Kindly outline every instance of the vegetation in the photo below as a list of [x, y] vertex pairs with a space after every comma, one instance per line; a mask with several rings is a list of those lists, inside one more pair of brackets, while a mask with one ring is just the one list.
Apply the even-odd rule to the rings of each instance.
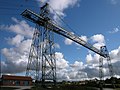
[[[35, 87], [32, 88], [32, 90], [99, 90], [97, 89], [101, 87], [100, 86], [99, 82], [101, 82], [97, 79], [95, 79], [93, 80], [79, 81], [66, 81], [58, 82], [56, 87], [48, 86], [44, 88], [39, 86], [42, 86], [40, 85], [36, 86], [36, 85], [35, 83]], [[111, 83], [112, 80], [114, 79], [115, 83], [115, 87], [119, 89], [114, 89], [116, 90], [120, 90], [120, 79], [114, 78], [109, 78], [111, 79], [105, 79], [107, 80], [103, 81], [103, 87], [106, 88], [113, 88], [112, 84]]]
[[[49, 84], [45, 87], [46, 86], [43, 87], [39, 84], [42, 82], [36, 82], [32, 85], [35, 85], [30, 89], [25, 89], [28, 90], [98, 90], [99, 86], [100, 87], [99, 83], [100, 81], [96, 79], [92, 80], [80, 81], [67, 81], [57, 82], [57, 85], [55, 86], [51, 86], [50, 82], [47, 83]], [[102, 82], [104, 82], [103, 85], [104, 88], [112, 88], [111, 80], [112, 81], [114, 79], [115, 83], [115, 87], [118, 88], [114, 90], [120, 90], [120, 77], [119, 79], [115, 78], [110, 78], [111, 79], [106, 79], [106, 80]], [[13, 90], [18, 88], [6, 87], [1, 87], [0, 90]]]
[[47, 88], [37, 87], [33, 87], [32, 90], [98, 90], [96, 88], [90, 87], [78, 86], [66, 85], [68, 86], [55, 87], [51, 88]]

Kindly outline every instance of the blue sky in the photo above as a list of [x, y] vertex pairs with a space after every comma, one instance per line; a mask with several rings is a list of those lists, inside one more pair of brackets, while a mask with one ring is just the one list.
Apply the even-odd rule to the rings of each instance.
[[[1, 57], [2, 62], [1, 66], [3, 67], [2, 73], [11, 74], [15, 73], [13, 74], [24, 72], [24, 67], [16, 72], [18, 67], [17, 66], [18, 64], [22, 64], [27, 62], [27, 57], [30, 46], [28, 43], [30, 44], [31, 40], [31, 35], [34, 29], [35, 26], [36, 25], [24, 19], [20, 14], [27, 8], [32, 10], [37, 13], [39, 13], [39, 7], [43, 5], [45, 2], [49, 2], [50, 4], [55, 10], [64, 20], [73, 30], [70, 30], [64, 23], [56, 19], [54, 14], [54, 20], [55, 20], [63, 27], [70, 32], [72, 32], [77, 35], [78, 35], [82, 38], [88, 42], [89, 42], [98, 48], [99, 47], [106, 44], [107, 47], [110, 53], [111, 57], [113, 61], [112, 63], [118, 68], [119, 67], [115, 64], [120, 62], [120, 58], [119, 60], [120, 54], [120, 1], [118, 0], [60, 0], [59, 2], [56, 0], [10, 0], [4, 1], [6, 0], [1, 0], [0, 3], [0, 39], [1, 43], [0, 47], [2, 55], [2, 59]], [[55, 34], [56, 52], [57, 52], [58, 64], [64, 66], [64, 69], [61, 69], [61, 72], [65, 71], [64, 75], [58, 76], [59, 78], [65, 76], [67, 76], [63, 78], [72, 80], [73, 74], [70, 76], [67, 74], [74, 69], [73, 73], [75, 73], [80, 70], [79, 69], [83, 72], [84, 76], [88, 76], [89, 77], [90, 72], [85, 70], [89, 70], [94, 71], [96, 67], [94, 66], [98, 64], [98, 56], [87, 49], [67, 39], [62, 36]], [[9, 68], [13, 66], [17, 67], [14, 71]], [[105, 69], [106, 77], [108, 73], [107, 68], [106, 67]], [[120, 76], [120, 72], [119, 74], [118, 71], [116, 75]], [[19, 61], [15, 61], [16, 56], [18, 60]], [[97, 77], [96, 73], [93, 77]], [[73, 69], [69, 69], [73, 66], [74, 66]], [[80, 69], [80, 66], [85, 68]], [[75, 79], [77, 78], [77, 74], [74, 78]], [[18, 50], [22, 48], [21, 52]], [[21, 57], [22, 58], [18, 58], [17, 56]], [[90, 68], [92, 65], [93, 69]], [[28, 49], [23, 49], [23, 48], [27, 48]], [[24, 31], [21, 30], [24, 29]]]

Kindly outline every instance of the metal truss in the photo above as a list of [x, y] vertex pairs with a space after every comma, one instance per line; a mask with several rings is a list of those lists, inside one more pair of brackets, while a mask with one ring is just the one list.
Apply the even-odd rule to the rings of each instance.
[[45, 82], [49, 81], [50, 82], [54, 82], [55, 85], [56, 79], [56, 63], [55, 59], [54, 44], [54, 36], [53, 32], [49, 31], [48, 29], [49, 27], [47, 23], [47, 20], [49, 20], [47, 15], [48, 15], [49, 12], [48, 12], [46, 8], [48, 7], [45, 6], [41, 8], [41, 13], [40, 15], [46, 19], [46, 24], [45, 22], [44, 27], [39, 26], [41, 25], [36, 24], [37, 27], [36, 28], [34, 32], [31, 46], [29, 55], [27, 67], [26, 74], [27, 76], [31, 76], [35, 78], [34, 79], [38, 81], [42, 81], [42, 85], [45, 85]]
[[[54, 23], [49, 17], [49, 15], [48, 4], [47, 4], [42, 7], [41, 6], [41, 11], [40, 15], [35, 13], [32, 11], [27, 9], [23, 12], [22, 13], [21, 15], [25, 18], [40, 26], [41, 28], [45, 28], [44, 29], [42, 32], [42, 42], [47, 42], [42, 46], [40, 47], [42, 47], [41, 52], [42, 60], [41, 58], [42, 62], [42, 82], [46, 82], [45, 81], [50, 79], [51, 76], [51, 78], [55, 83], [56, 79], [56, 64], [54, 59], [53, 58], [54, 54], [52, 50], [53, 41], [51, 37], [51, 32], [53, 32], [63, 36], [70, 39], [75, 42], [94, 52], [98, 54], [102, 57], [107, 58], [108, 64], [110, 75], [111, 77], [115, 76], [113, 74], [113, 69], [110, 58], [109, 54], [107, 50], [106, 46], [102, 46], [100, 50], [95, 47], [89, 43], [83, 40], [78, 36], [68, 31]], [[103, 63], [102, 63], [103, 61], [101, 57], [100, 62], [100, 76], [101, 80], [103, 76], [102, 69]], [[50, 70], [48, 69], [49, 67], [50, 69]]]

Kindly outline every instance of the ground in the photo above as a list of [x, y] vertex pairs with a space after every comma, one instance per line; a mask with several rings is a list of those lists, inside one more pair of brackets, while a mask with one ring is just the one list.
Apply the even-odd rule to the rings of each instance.
[[[0, 86], [0, 90], [99, 90], [99, 88], [88, 87], [78, 86], [80, 87], [76, 86], [68, 86], [58, 87], [50, 88], [52, 87], [47, 88], [39, 87], [25, 86], [2, 86], [1, 88]], [[115, 89], [105, 88], [102, 90], [120, 90], [120, 88]]]

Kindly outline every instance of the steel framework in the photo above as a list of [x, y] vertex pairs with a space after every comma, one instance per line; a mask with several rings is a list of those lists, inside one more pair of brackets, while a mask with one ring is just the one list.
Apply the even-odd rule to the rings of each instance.
[[[107, 61], [108, 63], [109, 73], [112, 78], [112, 85], [114, 89], [115, 87], [115, 83], [114, 85], [115, 81], [113, 77], [114, 77], [113, 67], [111, 63], [111, 59], [108, 51], [106, 46], [101, 46], [100, 51], [104, 53], [106, 56]], [[103, 68], [103, 60], [104, 58], [100, 56], [99, 63], [99, 71], [100, 83], [100, 87], [103, 87], [104, 82], [103, 81], [103, 75], [104, 77]], [[102, 89], [101, 88], [101, 90], [102, 90]]]
[[41, 41], [40, 34], [40, 32], [38, 28], [40, 26], [37, 25], [34, 32], [32, 40], [32, 42], [29, 55], [27, 67], [26, 72], [26, 76], [32, 76], [35, 80], [39, 80], [40, 76], [40, 72], [41, 74], [40, 69], [40, 61], [41, 57], [40, 57], [42, 52], [41, 51], [41, 45], [39, 45]]
[[[98, 54], [103, 58], [107, 58], [108, 64], [110, 75], [112, 77], [114, 76], [113, 69], [111, 63], [110, 57], [108, 52], [106, 46], [102, 46], [100, 50], [94, 47], [94, 46], [87, 42], [83, 40], [78, 36], [64, 29], [53, 22], [49, 17], [49, 12], [47, 8], [45, 7], [48, 7], [48, 4], [44, 5], [41, 9], [41, 12], [43, 12], [39, 15], [30, 10], [26, 9], [21, 15], [25, 18], [40, 26], [41, 27], [45, 28], [45, 30], [44, 35], [46, 35], [41, 37], [44, 37], [43, 41], [45, 40], [49, 40], [46, 42], [49, 42], [48, 46], [47, 44], [46, 44], [50, 51], [49, 52], [51, 51], [51, 48], [49, 47], [53, 46], [49, 43], [51, 42], [48, 37], [50, 37], [50, 33], [48, 32], [53, 32], [63, 36], [70, 39], [79, 44], [85, 47]], [[45, 65], [44, 61], [42, 61], [42, 77], [43, 82], [46, 81], [44, 80], [48, 78], [45, 78], [45, 69], [43, 69], [47, 66], [43, 66], [44, 65]], [[50, 63], [51, 68], [54, 73], [53, 75], [55, 77], [51, 79], [53, 79], [54, 82], [56, 74], [55, 73], [56, 72], [55, 69], [56, 71], [55, 67], [56, 65], [54, 60], [53, 59], [54, 63], [55, 64], [51, 64]], [[43, 55], [46, 60], [47, 58], [45, 56], [46, 53], [48, 57], [49, 56], [51, 55], [50, 59], [51, 58], [52, 58], [52, 55], [49, 53], [48, 55], [46, 52], [43, 52], [47, 50], [47, 47], [46, 49], [42, 49], [42, 57]], [[103, 67], [102, 61], [104, 60], [100, 59], [100, 78], [102, 79], [103, 76], [102, 71], [102, 65]], [[51, 61], [51, 63], [52, 63], [52, 59]], [[44, 60], [43, 58], [42, 60]], [[48, 61], [47, 59], [46, 61]]]
[[[30, 51], [28, 61], [26, 73], [27, 76], [33, 76], [34, 79], [38, 81], [42, 81], [42, 85], [46, 85], [44, 83], [48, 81], [54, 82], [55, 85], [56, 79], [56, 66], [54, 47], [54, 33], [47, 29], [49, 28], [49, 27], [47, 23], [49, 21], [48, 14], [49, 16], [49, 11], [47, 9], [47, 3], [45, 6], [41, 7], [41, 11], [40, 16], [44, 17], [46, 21], [44, 24], [44, 27], [42, 27], [37, 24], [36, 23], [36, 28], [34, 32], [32, 42]], [[42, 73], [42, 77], [41, 75]]]

